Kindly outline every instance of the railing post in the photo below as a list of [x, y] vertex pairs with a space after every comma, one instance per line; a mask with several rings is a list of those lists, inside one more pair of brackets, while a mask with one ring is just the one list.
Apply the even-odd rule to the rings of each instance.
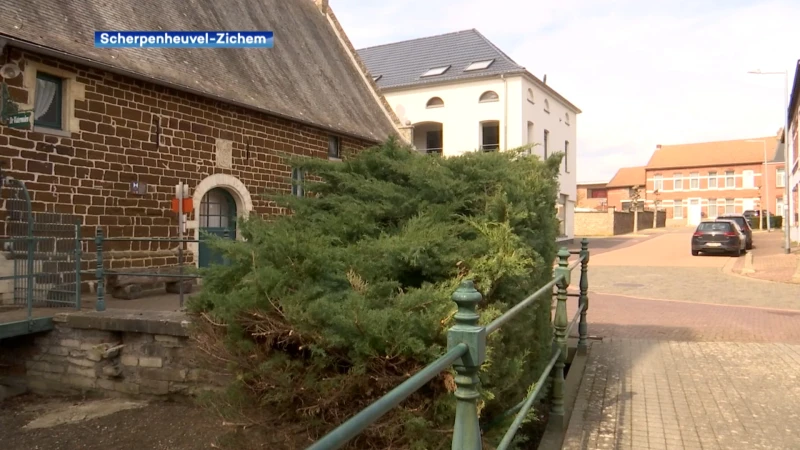
[[558, 266], [555, 270], [555, 274], [559, 279], [557, 285], [557, 302], [554, 320], [554, 341], [560, 353], [554, 368], [553, 381], [553, 402], [551, 415], [560, 416], [561, 420], [565, 417], [564, 400], [565, 383], [564, 374], [564, 370], [567, 357], [567, 347], [566, 330], [568, 325], [567, 312], [567, 289], [570, 283], [569, 257], [571, 253], [563, 246], [559, 251], [557, 255], [559, 259]]
[[95, 240], [97, 253], [96, 256], [97, 295], [96, 310], [99, 311], [103, 311], [106, 309], [104, 295], [104, 280], [103, 257], [103, 241], [104, 239], [102, 230], [99, 226], [96, 230], [96, 235]]
[[478, 390], [479, 379], [478, 375], [480, 367], [485, 360], [486, 351], [485, 347], [486, 339], [486, 332], [484, 327], [478, 325], [479, 315], [475, 309], [483, 296], [474, 288], [473, 280], [464, 280], [451, 298], [458, 306], [458, 310], [454, 317], [456, 323], [448, 332], [448, 350], [462, 343], [467, 345], [469, 351], [454, 363], [456, 388], [455, 395], [457, 402], [452, 444], [452, 450], [482, 450], [482, 444], [478, 414], [477, 401], [480, 397]]
[[81, 226], [81, 222], [77, 221], [75, 225], [75, 256], [74, 254], [75, 262], [75, 310], [81, 310], [81, 294], [82, 288], [81, 284], [82, 256]]
[[578, 352], [582, 354], [586, 354], [588, 348], [587, 339], [588, 335], [587, 312], [589, 306], [588, 291], [588, 266], [590, 254], [588, 247], [588, 238], [583, 238], [581, 242], [581, 248], [580, 255], [582, 259], [581, 264], [581, 275], [579, 285], [580, 289], [579, 306], [584, 307], [581, 311], [579, 322], [579, 331]]

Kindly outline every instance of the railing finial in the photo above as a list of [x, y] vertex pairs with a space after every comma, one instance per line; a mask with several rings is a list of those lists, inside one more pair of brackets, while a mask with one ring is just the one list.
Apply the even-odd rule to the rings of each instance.
[[478, 415], [477, 402], [481, 395], [478, 390], [479, 379], [478, 375], [481, 364], [485, 361], [486, 351], [486, 329], [478, 325], [480, 317], [477, 311], [477, 306], [483, 297], [474, 287], [473, 280], [464, 280], [452, 296], [452, 300], [458, 305], [458, 310], [454, 317], [456, 323], [448, 332], [448, 349], [463, 344], [467, 346], [468, 352], [454, 363], [456, 388], [455, 396], [457, 400], [452, 446], [452, 450], [480, 450], [482, 446]]

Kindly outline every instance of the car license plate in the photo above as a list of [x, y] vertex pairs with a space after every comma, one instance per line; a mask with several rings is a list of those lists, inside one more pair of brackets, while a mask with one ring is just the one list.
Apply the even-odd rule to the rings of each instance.
[[713, 247], [717, 247], [721, 246], [721, 243], [709, 243], [706, 245]]

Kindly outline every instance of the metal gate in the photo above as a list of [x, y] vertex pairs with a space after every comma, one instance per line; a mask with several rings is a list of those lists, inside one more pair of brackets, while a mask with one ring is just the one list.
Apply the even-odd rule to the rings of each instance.
[[80, 293], [81, 249], [80, 226], [76, 216], [52, 212], [34, 212], [30, 196], [24, 182], [11, 178], [5, 178], [2, 185], [4, 236], [0, 269], [3, 281], [11, 278], [12, 283], [4, 283], [3, 296], [3, 306], [27, 307], [28, 311], [27, 317], [48, 315], [46, 310], [43, 314], [33, 314], [34, 308], [54, 308], [65, 307], [80, 308]]

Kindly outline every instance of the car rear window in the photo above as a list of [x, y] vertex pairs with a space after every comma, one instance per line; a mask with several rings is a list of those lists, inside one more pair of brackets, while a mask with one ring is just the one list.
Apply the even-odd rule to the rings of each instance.
[[732, 230], [732, 224], [725, 222], [706, 222], [699, 224], [697, 231], [715, 231], [726, 232]]
[[725, 220], [730, 220], [736, 222], [740, 227], [744, 229], [746, 226], [746, 222], [745, 218], [741, 217], [725, 217]]

